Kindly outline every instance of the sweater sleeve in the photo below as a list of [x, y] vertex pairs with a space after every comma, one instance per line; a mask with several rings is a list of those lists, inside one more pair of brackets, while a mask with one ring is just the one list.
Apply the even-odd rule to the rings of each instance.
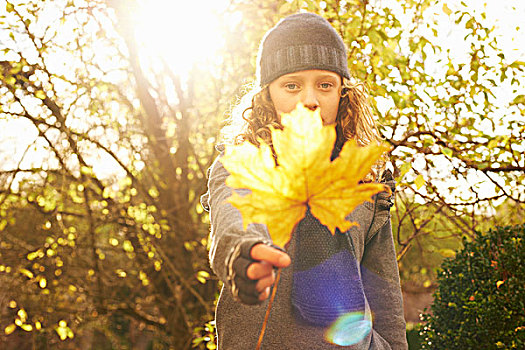
[[398, 268], [390, 220], [388, 219], [382, 227], [369, 240], [366, 244], [361, 264], [361, 271], [365, 293], [373, 315], [373, 330], [370, 349], [407, 349], [406, 328], [403, 311], [403, 305]]
[[[252, 224], [248, 225], [246, 230], [243, 230], [241, 213], [226, 200], [232, 194], [232, 189], [226, 185], [225, 181], [229, 174], [220, 161], [220, 155], [215, 161], [211, 168], [209, 173], [208, 192], [205, 197], [203, 205], [209, 207], [211, 225], [209, 258], [211, 267], [214, 272], [223, 282], [227, 282], [227, 271], [226, 262], [233, 250], [237, 245], [246, 241], [261, 242], [271, 242], [265, 226], [260, 224]], [[248, 193], [249, 190], [236, 190], [239, 194]]]

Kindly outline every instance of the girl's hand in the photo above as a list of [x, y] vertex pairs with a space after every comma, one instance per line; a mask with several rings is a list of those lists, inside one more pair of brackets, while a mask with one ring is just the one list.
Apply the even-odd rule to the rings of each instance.
[[247, 269], [247, 277], [252, 280], [257, 280], [256, 285], [256, 290], [260, 293], [259, 296], [260, 301], [267, 299], [270, 293], [270, 287], [275, 283], [275, 276], [274, 267], [281, 268], [289, 266], [291, 262], [289, 255], [282, 251], [267, 245], [259, 243], [253, 246], [250, 254], [252, 259], [257, 260], [257, 261], [250, 264]]
[[252, 241], [248, 240], [241, 243], [234, 248], [227, 262], [228, 270], [228, 280], [230, 284], [233, 297], [245, 304], [251, 305], [258, 304], [267, 299], [270, 293], [270, 287], [275, 283], [275, 275], [274, 268], [280, 268], [289, 266], [291, 262], [289, 255], [282, 251], [265, 243], [258, 241]]

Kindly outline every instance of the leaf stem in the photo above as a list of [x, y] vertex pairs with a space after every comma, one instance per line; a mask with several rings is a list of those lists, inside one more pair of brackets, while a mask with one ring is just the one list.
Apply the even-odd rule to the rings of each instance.
[[262, 325], [261, 330], [259, 337], [258, 342], [256, 346], [256, 350], [259, 350], [261, 346], [263, 340], [266, 327], [271, 309], [276, 293], [281, 274], [282, 268], [278, 268], [276, 278], [270, 299], [269, 300], [264, 320]]

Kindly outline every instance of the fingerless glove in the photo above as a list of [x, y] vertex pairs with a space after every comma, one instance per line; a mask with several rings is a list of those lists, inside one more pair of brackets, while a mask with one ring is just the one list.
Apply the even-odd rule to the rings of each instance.
[[247, 239], [240, 242], [233, 247], [226, 260], [227, 270], [227, 280], [231, 290], [234, 299], [248, 305], [260, 304], [259, 296], [260, 294], [256, 289], [257, 280], [248, 279], [247, 270], [250, 264], [258, 261], [252, 258], [251, 257], [251, 249], [257, 244], [261, 243], [271, 245], [266, 241], [256, 238], [253, 239]]

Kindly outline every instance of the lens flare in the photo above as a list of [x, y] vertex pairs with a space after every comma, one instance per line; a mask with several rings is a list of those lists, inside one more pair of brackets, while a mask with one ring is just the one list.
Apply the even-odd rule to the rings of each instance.
[[351, 312], [353, 313], [348, 313], [341, 316], [329, 327], [325, 334], [325, 339], [332, 344], [343, 346], [348, 346], [356, 344], [362, 341], [370, 332], [372, 328], [372, 321], [361, 312]]

